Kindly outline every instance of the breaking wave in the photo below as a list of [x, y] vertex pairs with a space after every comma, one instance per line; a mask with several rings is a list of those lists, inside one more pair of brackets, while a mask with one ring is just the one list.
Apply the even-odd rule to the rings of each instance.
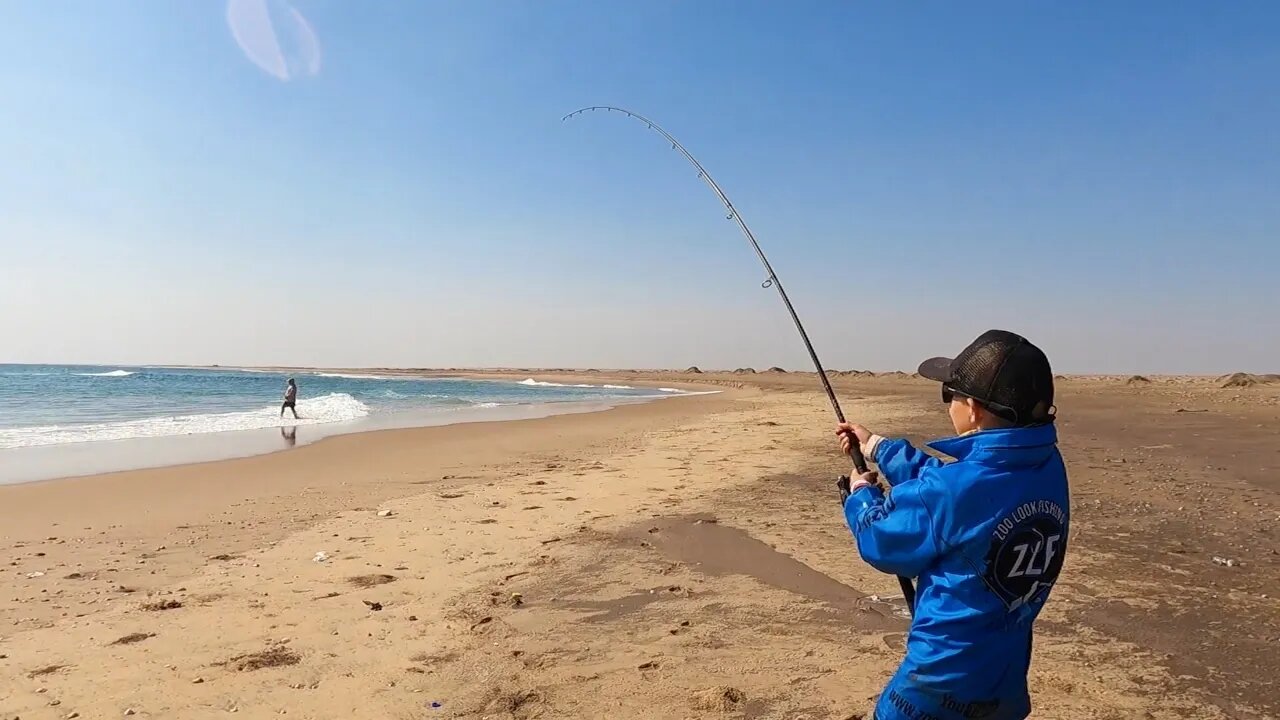
[[290, 416], [280, 419], [278, 405], [251, 411], [147, 418], [138, 420], [77, 425], [54, 425], [0, 429], [0, 449], [99, 441], [200, 434], [275, 427], [283, 425], [310, 425], [354, 420], [369, 415], [369, 408], [348, 393], [332, 393], [327, 395], [298, 400], [297, 408], [301, 419], [295, 420]]
[[539, 387], [562, 387], [589, 388], [598, 387], [588, 384], [566, 384], [542, 381], [538, 381], [532, 378], [528, 378], [518, 383], [521, 385]]
[[96, 373], [75, 373], [75, 375], [86, 377], [126, 377], [136, 374], [136, 371], [114, 370], [113, 371]]

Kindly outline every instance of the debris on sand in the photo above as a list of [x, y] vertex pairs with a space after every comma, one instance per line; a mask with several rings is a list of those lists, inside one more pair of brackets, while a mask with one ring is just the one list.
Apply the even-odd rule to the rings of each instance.
[[266, 650], [244, 655], [236, 656], [218, 664], [233, 671], [242, 672], [256, 671], [260, 669], [296, 665], [301, 661], [301, 656], [284, 646], [277, 646]]
[[324, 551], [318, 551], [311, 560], [314, 562], [324, 562], [328, 561], [330, 556]]
[[638, 667], [639, 670], [646, 670], [657, 669], [660, 665], [658, 661], [654, 660], [650, 660], [640, 664]]
[[1268, 384], [1276, 381], [1280, 376], [1268, 375], [1257, 375], [1246, 373], [1238, 372], [1221, 378], [1221, 387], [1225, 388], [1236, 387], [1249, 387], [1261, 384]]
[[1214, 556], [1211, 561], [1216, 565], [1228, 567], [1236, 567], [1241, 566], [1239, 562], [1235, 560], [1216, 556]]
[[235, 556], [228, 554], [219, 554], [210, 557], [209, 560], [222, 561], [229, 561], [235, 559]]
[[691, 700], [691, 705], [694, 710], [716, 712], [731, 712], [739, 709], [745, 700], [745, 695], [738, 689], [728, 686], [717, 686], [700, 691], [694, 694]]
[[376, 612], [383, 610], [383, 606], [380, 602], [364, 600], [362, 602], [372, 611]]
[[383, 518], [390, 517], [394, 514], [392, 510], [387, 509], [377, 511], [377, 516]]
[[163, 600], [145, 603], [141, 606], [141, 610], [155, 612], [181, 608], [183, 606], [180, 601], [169, 599], [171, 600]]
[[1128, 378], [1125, 382], [1126, 385], [1143, 385], [1150, 384], [1151, 380], [1144, 376], [1139, 375], [1135, 375]]
[[111, 643], [111, 645], [123, 645], [137, 643], [155, 636], [155, 633], [132, 633], [119, 638]]
[[489, 709], [508, 714], [516, 718], [531, 718], [540, 715], [537, 707], [542, 701], [540, 694], [533, 690], [501, 693], [488, 704]]
[[371, 574], [349, 577], [348, 582], [353, 585], [360, 588], [367, 588], [394, 582], [397, 578], [393, 575], [385, 574]]
[[687, 368], [685, 372], [689, 374], [702, 374], [703, 370], [702, 372], [697, 366], [692, 366]]
[[455, 660], [459, 654], [455, 652], [450, 651], [435, 654], [431, 654], [424, 652], [420, 652], [415, 654], [409, 658], [411, 662], [430, 665], [448, 662]]
[[485, 616], [473, 624], [470, 629], [473, 630], [477, 629], [479, 627], [489, 624], [493, 620], [492, 616]]
[[27, 674], [28, 678], [32, 679], [53, 674], [63, 669], [70, 667], [69, 665], [61, 664], [57, 664], [47, 666], [31, 671]]
[[443, 492], [438, 494], [438, 497], [445, 499], [455, 499], [463, 497], [465, 493], [449, 492]]

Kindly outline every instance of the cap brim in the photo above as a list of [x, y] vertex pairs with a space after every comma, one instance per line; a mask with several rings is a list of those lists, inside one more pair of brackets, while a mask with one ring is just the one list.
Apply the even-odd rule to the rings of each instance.
[[954, 359], [942, 357], [935, 357], [927, 360], [921, 363], [917, 371], [919, 375], [925, 378], [939, 382], [946, 382], [951, 379], [951, 371]]

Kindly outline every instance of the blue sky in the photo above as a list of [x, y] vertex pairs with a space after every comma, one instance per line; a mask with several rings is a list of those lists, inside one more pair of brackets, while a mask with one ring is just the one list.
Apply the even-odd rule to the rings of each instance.
[[[1280, 5], [1258, 2], [997, 3], [557, 2], [354, 3], [331, 0], [233, 0], [267, 7], [290, 69], [284, 79], [256, 65], [237, 42], [225, 2], [27, 2], [0, 3], [0, 338], [0, 361], [457, 366], [804, 366], [805, 355], [748, 247], [685, 162], [641, 124], [599, 114], [561, 123], [560, 116], [583, 105], [619, 104], [651, 116], [680, 138], [716, 176], [769, 252], [828, 364], [838, 368], [909, 368], [923, 356], [954, 351], [988, 327], [1009, 327], [1037, 340], [1067, 372], [1211, 372], [1280, 370], [1280, 201]], [[292, 9], [306, 19], [319, 53], [298, 40]]]

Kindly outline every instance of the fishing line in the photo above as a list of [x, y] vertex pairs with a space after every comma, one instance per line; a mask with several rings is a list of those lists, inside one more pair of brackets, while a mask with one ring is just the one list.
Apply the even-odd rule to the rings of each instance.
[[[766, 277], [761, 286], [766, 289], [772, 287], [777, 291], [789, 314], [805, 346], [838, 422], [845, 423], [846, 419], [824, 368], [784, 288], [754, 235], [726, 194], [696, 158], [672, 135], [652, 120], [629, 110], [612, 106], [594, 106], [578, 109], [564, 116], [562, 122], [595, 110], [620, 113], [643, 123], [651, 130], [659, 134], [671, 144], [672, 149], [677, 151], [697, 169], [698, 175], [716, 195], [727, 210], [726, 219], [733, 220], [747, 239], [766, 271]], [[850, 453], [855, 471], [860, 475], [868, 472], [868, 465], [857, 440], [853, 438], [850, 444]], [[914, 588], [908, 578], [898, 577], [908, 609], [914, 609]]]

